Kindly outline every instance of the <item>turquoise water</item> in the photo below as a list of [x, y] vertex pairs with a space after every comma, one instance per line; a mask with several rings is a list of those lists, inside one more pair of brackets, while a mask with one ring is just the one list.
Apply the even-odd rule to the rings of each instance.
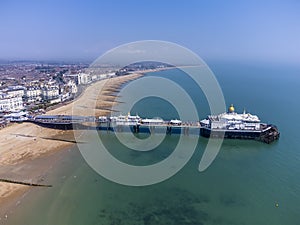
[[[38, 189], [30, 192], [4, 224], [28, 224], [32, 225], [47, 224], [148, 224], [162, 224], [249, 225], [281, 224], [290, 225], [299, 224], [300, 198], [300, 138], [298, 133], [300, 121], [299, 117], [300, 107], [299, 103], [300, 69], [291, 66], [223, 63], [215, 63], [210, 66], [217, 77], [224, 93], [226, 104], [234, 103], [238, 111], [247, 110], [259, 116], [262, 121], [276, 124], [279, 128], [281, 133], [280, 140], [269, 145], [260, 142], [240, 140], [225, 140], [217, 157], [211, 166], [201, 174], [197, 169], [207, 142], [205, 138], [199, 139], [197, 148], [192, 158], [180, 172], [164, 182], [154, 185], [143, 187], [132, 187], [120, 185], [104, 179], [91, 169], [83, 159], [77, 148], [65, 152], [65, 157], [58, 167], [49, 172], [47, 180], [55, 186], [49, 189]], [[100, 136], [113, 155], [123, 161], [137, 165], [144, 165], [154, 163], [168, 157], [177, 143], [179, 136], [167, 136], [161, 145], [153, 151], [145, 153], [136, 152], [128, 149], [118, 142], [113, 134], [102, 132]], [[170, 70], [147, 75], [167, 77], [182, 84], [193, 98], [194, 102], [198, 102], [197, 108], [201, 118], [210, 113], [203, 93], [179, 71]], [[154, 117], [159, 112], [161, 117], [166, 119], [177, 116], [176, 110], [161, 99], [149, 98], [136, 104], [132, 110], [133, 114], [138, 111], [140, 116]], [[183, 137], [192, 141], [195, 137], [191, 135]], [[142, 134], [139, 138], [145, 138]]]

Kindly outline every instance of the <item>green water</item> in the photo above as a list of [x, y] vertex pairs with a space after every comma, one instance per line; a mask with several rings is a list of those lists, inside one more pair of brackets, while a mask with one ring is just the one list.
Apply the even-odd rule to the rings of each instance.
[[[197, 148], [193, 156], [183, 169], [174, 176], [159, 184], [143, 187], [130, 187], [117, 184], [105, 179], [92, 170], [83, 159], [77, 148], [64, 152], [65, 156], [55, 169], [50, 171], [46, 180], [55, 185], [52, 189], [36, 189], [28, 194], [6, 221], [1, 219], [0, 223], [15, 225], [20, 224], [36, 225], [45, 224], [115, 224], [160, 224], [165, 225], [169, 224], [242, 225], [264, 225], [268, 224], [277, 225], [292, 225], [299, 224], [300, 198], [300, 156], [299, 117], [300, 107], [299, 103], [300, 69], [288, 66], [270, 65], [217, 63], [210, 66], [216, 75], [224, 93], [227, 105], [234, 102], [238, 111], [242, 111], [244, 107], [252, 113], [258, 115], [262, 121], [273, 123], [279, 127], [281, 134], [280, 140], [269, 145], [260, 142], [240, 140], [225, 140], [217, 157], [211, 166], [201, 174], [197, 169], [207, 142], [205, 138], [199, 139]], [[161, 146], [151, 152], [143, 153], [130, 150], [120, 144], [113, 135], [102, 132], [101, 137], [113, 155], [121, 160], [137, 165], [154, 163], [167, 157], [172, 152], [172, 148], [177, 144], [179, 136], [174, 135], [166, 137]], [[152, 98], [136, 104], [132, 111], [138, 111], [141, 116], [155, 116], [159, 110], [161, 117], [166, 118], [176, 116], [176, 111], [171, 106], [167, 107], [164, 101]], [[187, 80], [177, 71], [173, 70], [154, 73], [150, 75], [169, 77], [187, 86], [194, 101], [199, 103], [197, 107], [201, 117], [209, 113], [206, 100], [196, 87]], [[190, 140], [196, 137], [190, 135], [183, 138]]]

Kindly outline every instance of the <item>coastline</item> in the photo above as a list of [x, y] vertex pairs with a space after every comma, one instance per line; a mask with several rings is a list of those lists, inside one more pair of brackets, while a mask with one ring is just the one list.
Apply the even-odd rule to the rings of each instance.
[[[19, 124], [14, 124], [5, 128], [0, 130], [0, 178], [5, 179], [14, 179], [20, 181], [24, 181], [36, 183], [47, 184], [47, 180], [40, 179], [54, 163], [53, 161], [58, 153], [70, 148], [75, 144], [69, 142], [55, 141], [47, 139], [43, 139], [43, 137], [58, 137], [70, 140], [74, 140], [73, 131], [66, 131], [44, 128], [31, 123], [25, 123]], [[80, 115], [91, 115], [92, 112], [96, 115], [106, 115], [110, 113], [109, 109], [114, 103], [115, 97], [113, 94], [117, 92], [121, 85], [143, 76], [145, 72], [135, 73], [131, 74], [99, 81], [88, 86], [82, 94], [78, 98], [71, 102], [62, 106], [49, 111], [45, 114], [52, 115], [59, 114], [72, 115], [74, 105], [81, 106]], [[8, 212], [16, 207], [27, 191], [36, 188], [22, 185], [0, 182], [0, 211], [1, 212], [0, 218], [5, 219]], [[97, 111], [88, 110], [83, 106], [88, 106], [97, 96]], [[98, 93], [100, 89], [102, 92]]]

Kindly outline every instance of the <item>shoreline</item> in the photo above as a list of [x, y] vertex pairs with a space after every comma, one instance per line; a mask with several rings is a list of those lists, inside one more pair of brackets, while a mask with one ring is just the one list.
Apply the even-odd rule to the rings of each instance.
[[[21, 181], [26, 181], [47, 184], [46, 180], [41, 179], [54, 162], [50, 159], [61, 153], [75, 145], [73, 143], [61, 142], [40, 138], [43, 137], [63, 137], [66, 139], [74, 139], [73, 131], [65, 131], [46, 128], [30, 123], [23, 123], [21, 124], [14, 124], [5, 128], [0, 130], [0, 175], [2, 179], [13, 179]], [[135, 73], [118, 77], [102, 80], [94, 83], [85, 88], [84, 92], [76, 99], [64, 105], [46, 112], [47, 115], [61, 114], [68, 115], [72, 115], [74, 105], [86, 105], [90, 104], [89, 99], [94, 100], [96, 90], [103, 90], [107, 89], [105, 94], [101, 92], [99, 97], [97, 97], [97, 106], [105, 105], [105, 109], [97, 109], [94, 113], [98, 115], [108, 115], [110, 112], [106, 109], [112, 106], [116, 97], [110, 96], [117, 92], [122, 85], [143, 76], [145, 72], [141, 73]], [[11, 210], [18, 205], [26, 193], [36, 187], [31, 187], [23, 185], [0, 182], [0, 210], [3, 214], [0, 218], [4, 219]], [[92, 112], [83, 107], [80, 111], [83, 115], [88, 115]], [[43, 161], [45, 162], [42, 164], [38, 162]], [[24, 134], [29, 135], [24, 137]], [[34, 148], [29, 147], [34, 145]]]
[[[53, 169], [60, 165], [63, 160], [71, 150], [72, 146], [67, 148], [63, 148], [58, 151], [50, 151], [34, 159], [29, 159], [15, 165], [6, 166], [5, 171], [1, 171], [0, 175], [3, 176], [6, 172], [13, 173], [8, 171], [10, 170], [14, 171], [13, 174], [14, 179], [22, 180], [44, 184], [51, 184], [50, 180]], [[12, 184], [7, 183], [4, 185], [9, 185], [14, 188], [10, 191], [7, 196], [1, 197], [0, 214], [0, 221], [8, 219], [13, 215], [18, 206], [24, 204], [28, 195], [40, 190], [44, 189], [45, 190], [53, 187], [34, 187], [22, 185]]]

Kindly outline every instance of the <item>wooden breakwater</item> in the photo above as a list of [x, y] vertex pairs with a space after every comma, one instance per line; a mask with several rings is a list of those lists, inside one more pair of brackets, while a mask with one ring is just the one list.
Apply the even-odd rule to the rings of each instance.
[[40, 184], [28, 182], [19, 181], [7, 179], [4, 179], [0, 178], [0, 182], [10, 183], [23, 185], [28, 186], [43, 187], [52, 187], [52, 185], [44, 184]]

